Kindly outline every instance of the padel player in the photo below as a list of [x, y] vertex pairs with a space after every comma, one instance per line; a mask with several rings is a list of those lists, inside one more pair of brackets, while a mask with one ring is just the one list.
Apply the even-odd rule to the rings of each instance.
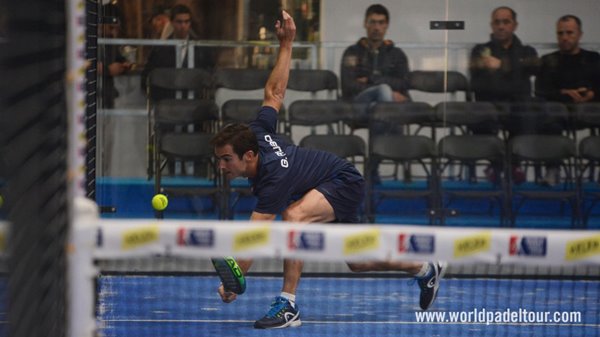
[[[284, 221], [322, 223], [334, 222], [353, 223], [358, 221], [358, 211], [366, 193], [364, 179], [351, 163], [327, 152], [298, 147], [285, 142], [276, 134], [277, 114], [282, 105], [288, 81], [292, 47], [296, 29], [294, 21], [288, 13], [282, 12], [282, 21], [278, 20], [275, 27], [280, 46], [276, 63], [265, 86], [263, 106], [256, 119], [248, 125], [232, 124], [225, 126], [212, 140], [219, 163], [219, 168], [227, 178], [246, 177], [252, 183], [253, 192], [259, 201], [251, 216], [251, 220], [273, 221], [279, 213]], [[282, 291], [275, 299], [266, 315], [254, 323], [255, 328], [278, 328], [301, 325], [299, 308], [296, 302], [295, 295], [303, 267], [303, 261], [287, 259], [284, 263], [284, 275]], [[421, 288], [420, 304], [423, 309], [427, 309], [435, 299], [445, 265], [440, 263], [386, 262], [349, 263], [350, 269], [354, 271], [391, 270], [403, 271], [415, 275]], [[236, 299], [236, 294], [226, 291], [222, 285], [217, 289], [223, 301], [228, 303]], [[252, 264], [252, 260], [239, 260], [239, 266], [245, 274]]]

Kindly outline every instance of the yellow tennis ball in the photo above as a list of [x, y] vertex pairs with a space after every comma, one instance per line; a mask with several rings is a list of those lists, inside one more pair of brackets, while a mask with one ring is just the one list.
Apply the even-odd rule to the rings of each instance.
[[155, 210], [160, 211], [165, 210], [168, 205], [168, 198], [163, 194], [156, 194], [152, 199], [152, 206]]

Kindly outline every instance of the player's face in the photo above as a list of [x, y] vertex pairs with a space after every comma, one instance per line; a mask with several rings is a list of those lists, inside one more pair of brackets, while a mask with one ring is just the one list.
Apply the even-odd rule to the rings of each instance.
[[582, 34], [580, 28], [577, 24], [575, 20], [571, 19], [567, 21], [559, 21], [557, 24], [557, 29], [556, 31], [558, 44], [559, 48], [562, 53], [573, 54], [577, 53], [579, 50], [579, 42], [581, 38]]
[[183, 13], [181, 14], [177, 14], [174, 18], [172, 23], [173, 27], [174, 37], [178, 39], [183, 39], [187, 38], [190, 30], [191, 24], [191, 18], [190, 14]]
[[383, 41], [385, 35], [388, 28], [388, 22], [385, 15], [381, 14], [370, 14], [366, 19], [364, 25], [367, 33], [367, 37], [370, 41], [377, 42]]
[[247, 175], [246, 171], [248, 166], [244, 158], [240, 159], [237, 154], [233, 150], [232, 145], [227, 144], [226, 146], [220, 147], [215, 148], [215, 154], [218, 160], [218, 167], [225, 176], [225, 177], [229, 179], [233, 179], [239, 177], [246, 177]]
[[492, 33], [494, 39], [502, 42], [507, 41], [511, 39], [517, 27], [517, 23], [513, 17], [511, 11], [507, 9], [500, 9], [495, 11], [492, 16], [492, 23], [491, 21]]

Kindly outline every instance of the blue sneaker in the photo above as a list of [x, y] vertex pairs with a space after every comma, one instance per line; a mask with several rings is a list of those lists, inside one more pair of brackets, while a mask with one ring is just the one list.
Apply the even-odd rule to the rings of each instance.
[[262, 329], [280, 328], [291, 327], [297, 327], [301, 325], [299, 311], [297, 305], [291, 303], [285, 298], [278, 296], [274, 300], [268, 313], [262, 318], [256, 321], [253, 328]]
[[447, 267], [447, 263], [439, 261], [434, 263], [430, 262], [429, 261], [430, 269], [429, 273], [425, 276], [417, 280], [421, 290], [420, 297], [420, 306], [423, 310], [427, 310], [431, 306], [435, 300], [437, 295], [441, 279], [442, 279]]

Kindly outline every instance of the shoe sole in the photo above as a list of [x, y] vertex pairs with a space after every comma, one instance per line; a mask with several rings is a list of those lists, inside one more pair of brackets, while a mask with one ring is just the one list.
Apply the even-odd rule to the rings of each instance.
[[299, 311], [295, 317], [291, 320], [280, 326], [266, 327], [257, 327], [255, 326], [256, 329], [279, 329], [289, 327], [297, 327], [301, 326], [302, 323], [300, 319], [298, 319], [299, 315]]
[[434, 295], [432, 299], [427, 306], [427, 308], [422, 310], [428, 310], [432, 305], [435, 301], [437, 297], [440, 284], [441, 280], [444, 276], [445, 275], [448, 264], [447, 262], [442, 262], [438, 261], [437, 263], [436, 261], [436, 267], [438, 268], [439, 274], [437, 274], [436, 280], [433, 290], [434, 288]]

